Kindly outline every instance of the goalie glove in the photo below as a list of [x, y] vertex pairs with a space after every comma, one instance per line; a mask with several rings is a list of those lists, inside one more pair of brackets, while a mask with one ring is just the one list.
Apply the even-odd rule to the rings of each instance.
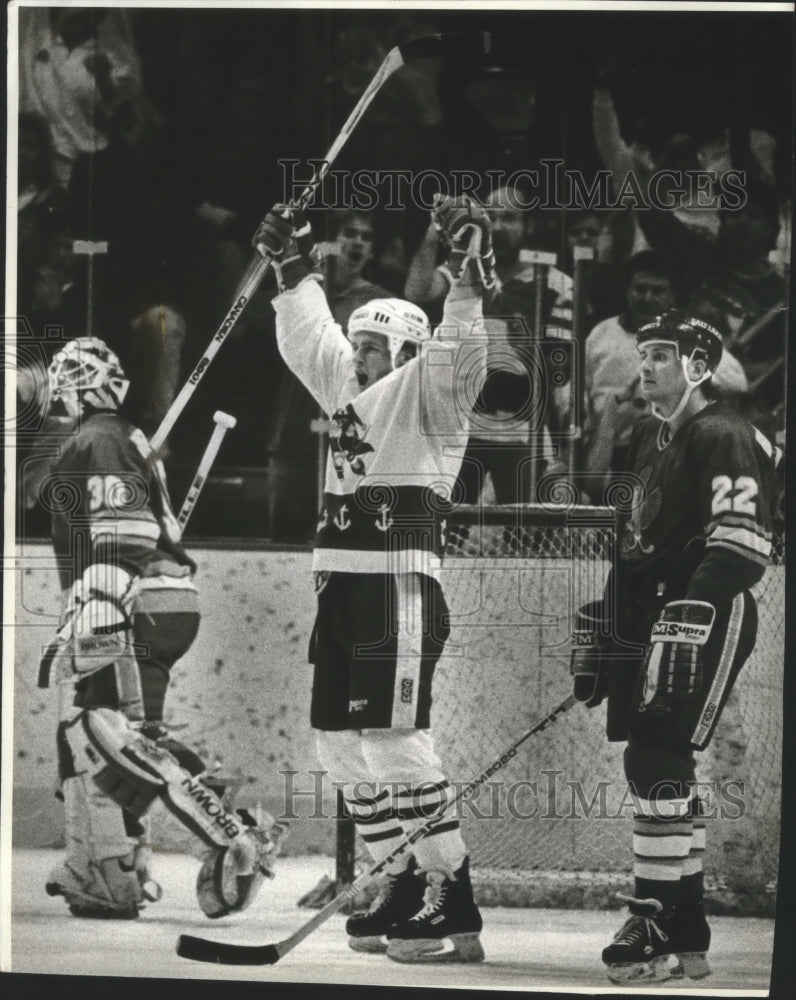
[[276, 204], [260, 224], [252, 240], [253, 245], [261, 255], [269, 255], [280, 293], [296, 287], [304, 278], [310, 275], [320, 278], [321, 265], [320, 254], [315, 246], [311, 226], [303, 211], [281, 204]]
[[604, 604], [600, 601], [587, 603], [577, 612], [573, 625], [570, 661], [570, 671], [573, 677], [573, 696], [588, 708], [596, 707], [603, 701], [607, 693], [609, 659], [605, 632], [607, 624], [604, 615]]
[[438, 194], [431, 212], [432, 223], [440, 234], [442, 241], [449, 251], [447, 270], [454, 284], [463, 277], [469, 260], [476, 261], [480, 282], [486, 290], [495, 285], [494, 258], [491, 234], [491, 223], [485, 210], [474, 200], [467, 196], [454, 198]]
[[668, 603], [664, 608], [659, 619], [653, 626], [644, 668], [644, 683], [641, 710], [659, 714], [667, 714], [675, 704], [695, 698], [702, 690], [704, 649], [710, 635], [715, 617], [715, 607], [708, 602], [682, 600]]

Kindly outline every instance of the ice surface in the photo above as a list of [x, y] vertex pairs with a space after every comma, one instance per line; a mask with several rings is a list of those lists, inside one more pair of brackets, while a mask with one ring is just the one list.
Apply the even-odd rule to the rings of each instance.
[[[56, 850], [18, 850], [13, 853], [11, 869], [11, 920], [4, 919], [3, 971], [37, 973], [273, 982], [430, 986], [507, 990], [562, 989], [617, 992], [604, 976], [599, 953], [622, 922], [622, 912], [539, 909], [485, 909], [482, 939], [488, 960], [479, 966], [398, 965], [383, 956], [355, 954], [346, 945], [343, 915], [334, 917], [274, 966], [230, 967], [197, 963], [178, 958], [174, 948], [181, 932], [238, 943], [263, 944], [286, 938], [314, 914], [296, 907], [296, 900], [325, 874], [331, 874], [331, 860], [321, 857], [280, 859], [277, 878], [266, 884], [249, 912], [211, 922], [202, 916], [195, 901], [193, 886], [199, 862], [185, 855], [157, 854], [152, 867], [165, 892], [161, 902], [149, 905], [137, 921], [99, 921], [69, 917], [63, 898], [48, 898], [43, 889], [48, 872], [61, 856]], [[714, 972], [707, 980], [683, 983], [683, 993], [709, 995], [717, 990], [764, 995], [768, 989], [774, 929], [773, 920], [712, 917], [713, 941], [710, 957]]]

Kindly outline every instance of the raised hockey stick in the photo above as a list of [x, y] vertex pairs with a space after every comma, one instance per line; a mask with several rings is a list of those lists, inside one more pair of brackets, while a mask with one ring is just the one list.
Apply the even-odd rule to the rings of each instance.
[[452, 806], [462, 799], [470, 796], [495, 773], [502, 769], [528, 739], [544, 730], [576, 703], [574, 695], [570, 695], [553, 710], [537, 721], [474, 780], [464, 785], [448, 803], [444, 810], [404, 837], [388, 856], [365, 871], [292, 935], [277, 943], [261, 945], [239, 945], [209, 940], [191, 935], [180, 935], [177, 945], [177, 954], [184, 958], [204, 962], [237, 965], [269, 965], [277, 962], [337, 912], [375, 877], [382, 873], [392, 862], [402, 855], [418, 840], [429, 833], [445, 816]]
[[[490, 52], [491, 37], [487, 31], [463, 31], [429, 36], [404, 43], [390, 50], [341, 129], [325, 157], [298, 199], [290, 201], [291, 207], [304, 209], [308, 206], [342, 148], [369, 106], [387, 79], [397, 70], [409, 62], [440, 55], [451, 49], [478, 57]], [[237, 291], [237, 296], [202, 357], [177, 396], [151, 439], [151, 446], [157, 451], [162, 447], [175, 422], [188, 402], [212, 360], [234, 327], [245, 307], [261, 283], [271, 263], [270, 256], [256, 252]]]
[[181, 529], [184, 529], [197, 501], [227, 430], [235, 427], [237, 422], [236, 418], [221, 411], [216, 411], [213, 418], [216, 425], [202, 457], [196, 473], [192, 481], [177, 519]]

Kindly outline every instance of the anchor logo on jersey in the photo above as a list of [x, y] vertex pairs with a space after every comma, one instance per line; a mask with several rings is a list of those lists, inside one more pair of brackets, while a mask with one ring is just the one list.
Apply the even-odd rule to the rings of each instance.
[[622, 555], [648, 555], [654, 551], [654, 544], [644, 544], [644, 533], [656, 518], [662, 506], [663, 496], [661, 486], [649, 487], [652, 469], [649, 465], [643, 469], [639, 475], [643, 485], [635, 485], [633, 493], [633, 512], [625, 527], [621, 545]]
[[379, 508], [380, 513], [380, 517], [374, 522], [378, 530], [385, 532], [389, 530], [393, 523], [393, 519], [390, 515], [391, 509], [386, 503], [382, 503]]
[[341, 532], [346, 530], [351, 526], [351, 521], [348, 515], [348, 505], [343, 503], [333, 520], [334, 523]]
[[351, 403], [337, 411], [332, 415], [332, 426], [330, 430], [330, 443], [333, 463], [337, 477], [342, 480], [344, 475], [344, 462], [348, 462], [355, 475], [361, 476], [365, 474], [365, 465], [361, 455], [373, 452], [375, 448], [364, 440], [368, 429], [353, 408]]

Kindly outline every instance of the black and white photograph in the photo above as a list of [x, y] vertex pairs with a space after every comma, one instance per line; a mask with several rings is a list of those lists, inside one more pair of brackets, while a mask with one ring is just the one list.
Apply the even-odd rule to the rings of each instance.
[[211, 985], [319, 997], [328, 988], [376, 999], [456, 992], [784, 997], [794, 926], [791, 842], [793, 687], [785, 676], [787, 346], [793, 201], [794, 11], [793, 3], [505, 3], [15, 2], [8, 5], [0, 970], [33, 989], [89, 998], [101, 983], [153, 993], [169, 981], [188, 997]]

